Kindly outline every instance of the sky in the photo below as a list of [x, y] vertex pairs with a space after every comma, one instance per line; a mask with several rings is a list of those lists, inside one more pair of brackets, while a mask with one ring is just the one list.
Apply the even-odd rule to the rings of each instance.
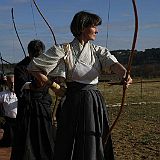
[[[93, 43], [98, 45], [105, 46], [110, 50], [127, 49], [131, 49], [134, 31], [134, 14], [133, 9], [132, 0], [36, 0], [36, 2], [44, 16], [54, 32], [58, 44], [59, 43], [64, 43], [72, 41], [73, 37], [70, 31], [70, 24], [74, 15], [79, 11], [83, 10], [98, 14], [102, 19], [102, 25], [98, 27], [99, 32], [96, 39]], [[34, 39], [38, 39], [42, 40], [45, 44], [47, 49], [51, 47], [54, 43], [52, 35], [49, 29], [35, 7], [32, 0], [0, 0], [0, 52], [3, 59], [11, 63], [16, 63], [24, 58], [24, 54], [15, 32], [13, 25], [11, 13], [11, 9], [13, 8], [14, 14], [14, 18], [16, 25], [17, 31], [23, 46], [27, 55], [27, 46], [30, 41]], [[136, 49], [139, 51], [144, 51], [145, 49], [156, 48], [160, 48], [160, 0], [136, 0], [136, 3], [138, 12], [139, 24], [138, 37], [136, 45]]]

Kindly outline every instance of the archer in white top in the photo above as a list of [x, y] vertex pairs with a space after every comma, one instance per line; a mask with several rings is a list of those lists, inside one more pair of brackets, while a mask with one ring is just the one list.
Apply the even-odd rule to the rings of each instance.
[[8, 75], [7, 78], [7, 83], [8, 89], [1, 92], [0, 93], [0, 104], [2, 104], [4, 108], [5, 114], [6, 117], [15, 118], [16, 118], [17, 112], [17, 101], [18, 101], [15, 93], [14, 92], [14, 75]]

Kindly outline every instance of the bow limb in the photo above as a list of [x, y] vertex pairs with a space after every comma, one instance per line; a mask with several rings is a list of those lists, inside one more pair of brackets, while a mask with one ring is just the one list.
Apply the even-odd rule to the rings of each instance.
[[2, 58], [2, 62], [3, 61], [11, 65], [13, 65], [11, 63], [7, 61]]
[[[41, 16], [45, 22], [47, 26], [48, 26], [50, 31], [51, 31], [52, 36], [54, 40], [54, 44], [57, 45], [58, 45], [56, 39], [55, 35], [51, 27], [41, 12], [38, 6], [39, 5], [37, 5], [35, 0], [33, 0], [33, 2], [38, 12]], [[56, 121], [55, 116], [56, 118], [56, 113], [58, 105], [58, 96], [56, 96], [55, 102], [52, 114], [52, 124], [56, 129], [57, 125], [56, 127]]]
[[23, 46], [17, 31], [16, 26], [14, 19], [14, 15], [13, 8], [11, 9], [12, 19], [12, 20], [16, 34], [22, 49], [25, 56], [26, 58], [26, 54]]
[[54, 40], [55, 44], [56, 46], [57, 44], [57, 42], [53, 31], [51, 27], [41, 12], [38, 6], [35, 1], [36, 0], [33, 0], [33, 2], [38, 12], [41, 16], [49, 28], [49, 30], [50, 30]]
[[[127, 82], [128, 77], [130, 74], [131, 70], [131, 66], [135, 52], [135, 48], [137, 39], [138, 31], [138, 14], [136, 4], [136, 0], [132, 0], [133, 7], [134, 11], [135, 21], [135, 27], [133, 39], [131, 51], [128, 62], [126, 75], [125, 79]], [[125, 83], [123, 86], [123, 95], [122, 97], [120, 109], [116, 118], [109, 130], [107, 135], [104, 137], [103, 142], [104, 147], [106, 146], [108, 139], [113, 129], [118, 121], [119, 118], [123, 110], [124, 106], [126, 92], [127, 86]]]

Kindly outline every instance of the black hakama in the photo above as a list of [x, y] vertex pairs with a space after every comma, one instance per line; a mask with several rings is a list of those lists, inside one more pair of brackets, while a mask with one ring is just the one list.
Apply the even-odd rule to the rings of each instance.
[[[53, 130], [51, 116], [51, 109], [50, 107], [52, 102], [51, 99], [50, 95], [48, 95], [47, 91], [41, 90], [41, 92], [40, 90], [33, 92], [33, 90], [30, 94], [30, 100], [28, 100], [24, 101], [24, 99], [18, 103], [19, 109], [18, 107], [17, 122], [17, 127], [15, 141], [12, 151], [12, 160], [53, 160], [54, 149]], [[28, 98], [27, 96], [26, 99]]]
[[11, 156], [11, 160], [53, 160], [54, 152], [54, 136], [52, 123], [51, 112], [51, 106], [52, 100], [50, 95], [48, 92], [48, 88], [38, 89], [33, 90], [27, 89], [21, 91], [21, 89], [26, 82], [33, 81], [32, 77], [28, 74], [27, 70], [27, 66], [30, 62], [30, 61], [29, 57], [26, 57], [26, 58], [16, 65], [14, 72], [15, 76], [15, 91], [18, 98], [18, 108], [17, 115], [16, 130]]
[[95, 85], [88, 85], [75, 82], [67, 83], [67, 93], [64, 101], [59, 109], [58, 116], [58, 120], [57, 135], [55, 147], [55, 160], [113, 160], [114, 158], [111, 137], [109, 137], [108, 142], [104, 149], [102, 142], [102, 137], [106, 134], [109, 129], [108, 122], [108, 118], [106, 110], [106, 106], [103, 98], [100, 92]]

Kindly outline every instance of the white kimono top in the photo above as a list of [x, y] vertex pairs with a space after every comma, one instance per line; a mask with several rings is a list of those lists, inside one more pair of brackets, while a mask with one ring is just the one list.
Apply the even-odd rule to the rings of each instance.
[[87, 84], [97, 84], [98, 82], [98, 78], [102, 72], [109, 72], [110, 70], [110, 66], [113, 64], [118, 62], [116, 58], [112, 55], [111, 54], [107, 48], [95, 45], [89, 42], [87, 42], [84, 46], [80, 44], [76, 37], [73, 41], [67, 44], [63, 44], [58, 46], [54, 46], [52, 47], [45, 53], [41, 55], [37, 58], [34, 58], [31, 62], [28, 67], [28, 70], [37, 71], [42, 71], [46, 73], [47, 75], [55, 77], [56, 76], [64, 77], [66, 80], [66, 82], [70, 82], [74, 81]]
[[11, 90], [5, 90], [1, 92], [0, 93], [0, 103], [3, 104], [4, 109], [5, 113], [5, 116], [12, 118], [16, 118], [17, 112], [17, 104], [18, 100], [15, 93], [10, 91]]

